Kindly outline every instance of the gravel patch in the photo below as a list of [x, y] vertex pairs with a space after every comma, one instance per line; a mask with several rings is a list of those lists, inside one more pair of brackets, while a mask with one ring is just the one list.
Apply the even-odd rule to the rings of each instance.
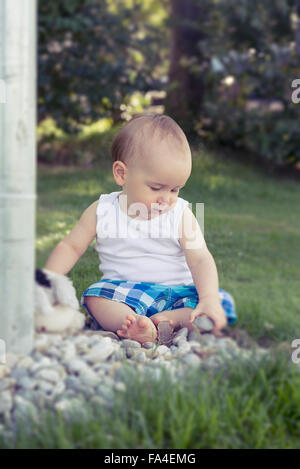
[[142, 345], [134, 340], [121, 339], [113, 332], [84, 330], [71, 335], [48, 333], [36, 333], [32, 352], [28, 355], [7, 354], [5, 363], [0, 365], [0, 433], [11, 432], [18, 420], [26, 419], [29, 415], [36, 420], [43, 409], [54, 409], [68, 415], [73, 412], [82, 412], [82, 403], [88, 399], [93, 403], [108, 406], [113, 406], [114, 392], [126, 391], [124, 364], [129, 365], [139, 373], [146, 372], [158, 380], [164, 368], [174, 382], [182, 379], [186, 371], [198, 367], [200, 372], [204, 369], [221, 367], [228, 360], [232, 361], [236, 357], [247, 360], [260, 359], [267, 351], [257, 346], [255, 350], [240, 347], [234, 340], [228, 337], [217, 338], [209, 332], [201, 334], [196, 330], [189, 333], [185, 327], [174, 335], [170, 346], [148, 342]]

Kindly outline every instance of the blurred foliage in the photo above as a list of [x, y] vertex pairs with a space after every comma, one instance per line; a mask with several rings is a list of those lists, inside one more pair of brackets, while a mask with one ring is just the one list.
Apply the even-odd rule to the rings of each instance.
[[39, 0], [39, 45], [38, 118], [39, 122], [50, 117], [65, 131], [76, 134], [80, 129], [82, 124], [86, 125], [101, 118], [111, 118], [115, 121], [120, 120], [120, 105], [127, 102], [133, 91], [145, 91], [159, 88], [159, 77], [162, 73], [160, 63], [164, 62], [163, 51], [168, 39], [162, 26], [166, 10], [166, 0], [130, 1], [126, 0], [58, 0], [54, 2]]
[[[112, 117], [107, 118], [103, 118], [86, 125], [82, 124], [79, 131], [75, 135], [60, 129], [52, 117], [49, 117], [40, 122], [37, 130], [38, 146], [38, 161], [49, 164], [78, 165], [87, 167], [99, 163], [111, 162], [110, 151], [110, 146], [115, 135], [123, 125], [123, 121], [116, 125]], [[122, 116], [125, 119], [133, 113], [142, 112], [145, 106], [149, 106], [151, 99], [150, 93], [143, 94], [139, 92], [135, 92], [126, 100], [127, 104], [121, 104]]]
[[[194, 0], [199, 6], [200, 16], [188, 22], [183, 18], [174, 19], [170, 14], [170, 0], [57, 0], [51, 3], [39, 0], [39, 123], [48, 118], [47, 130], [41, 129], [39, 155], [45, 161], [56, 161], [55, 144], [59, 155], [58, 161], [68, 161], [67, 142], [72, 141], [72, 163], [96, 160], [98, 155], [90, 156], [88, 151], [76, 149], [70, 134], [78, 134], [80, 146], [96, 133], [111, 139], [114, 131], [97, 127], [99, 120], [107, 125], [121, 124], [135, 112], [141, 112], [151, 103], [146, 94], [150, 90], [171, 90], [177, 83], [168, 83], [167, 76], [170, 63], [170, 33], [177, 21], [182, 22], [184, 34], [192, 34], [197, 28], [202, 34], [197, 46], [198, 53], [181, 59], [181, 65], [197, 78], [204, 90], [204, 98], [192, 119], [195, 134], [205, 142], [225, 143], [241, 149], [249, 150], [278, 165], [300, 162], [300, 106], [293, 103], [291, 83], [299, 74], [299, 57], [296, 52], [295, 40], [298, 21], [295, 0]], [[65, 146], [63, 153], [58, 149]]]
[[[198, 45], [202, 59], [199, 63], [196, 59], [192, 65], [192, 71], [200, 76], [205, 85], [204, 103], [195, 130], [204, 140], [225, 143], [254, 152], [277, 165], [289, 163], [293, 164], [300, 160], [300, 108], [291, 101], [292, 90], [291, 83], [299, 74], [299, 58], [296, 53], [295, 40], [295, 30], [297, 26], [294, 1], [278, 0], [215, 0], [208, 3], [205, 25], [205, 37]], [[202, 23], [197, 26], [203, 30]]]

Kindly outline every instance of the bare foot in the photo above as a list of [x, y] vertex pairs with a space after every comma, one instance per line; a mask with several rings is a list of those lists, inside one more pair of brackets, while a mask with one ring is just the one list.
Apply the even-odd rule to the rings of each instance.
[[157, 338], [157, 329], [153, 323], [148, 317], [129, 314], [127, 315], [124, 323], [122, 324], [121, 329], [116, 331], [119, 336], [125, 338], [129, 338], [137, 341], [141, 343], [148, 342], [156, 342]]

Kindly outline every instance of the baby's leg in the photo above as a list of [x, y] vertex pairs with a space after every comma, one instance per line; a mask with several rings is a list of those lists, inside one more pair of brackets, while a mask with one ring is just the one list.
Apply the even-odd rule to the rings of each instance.
[[125, 303], [119, 302], [102, 297], [90, 296], [86, 296], [84, 301], [89, 311], [96, 319], [103, 329], [115, 332], [121, 337], [130, 338], [142, 343], [149, 341], [155, 341], [157, 334], [156, 328], [151, 320], [147, 317], [138, 315], [127, 305]]
[[163, 321], [167, 321], [173, 326], [175, 330], [180, 328], [187, 327], [189, 332], [194, 329], [193, 325], [190, 321], [190, 315], [194, 308], [185, 307], [183, 308], [179, 308], [172, 310], [166, 310], [159, 313], [153, 314], [150, 318], [157, 327], [159, 322]]

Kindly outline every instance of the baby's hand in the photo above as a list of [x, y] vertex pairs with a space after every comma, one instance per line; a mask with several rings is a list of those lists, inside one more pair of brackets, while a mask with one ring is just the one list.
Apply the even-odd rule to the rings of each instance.
[[206, 299], [200, 300], [198, 304], [195, 309], [191, 312], [190, 317], [190, 322], [193, 322], [195, 318], [201, 315], [205, 315], [211, 319], [214, 323], [214, 327], [212, 333], [217, 336], [223, 335], [219, 331], [227, 325], [227, 320], [225, 312], [222, 307], [220, 302], [214, 299], [208, 298]]

